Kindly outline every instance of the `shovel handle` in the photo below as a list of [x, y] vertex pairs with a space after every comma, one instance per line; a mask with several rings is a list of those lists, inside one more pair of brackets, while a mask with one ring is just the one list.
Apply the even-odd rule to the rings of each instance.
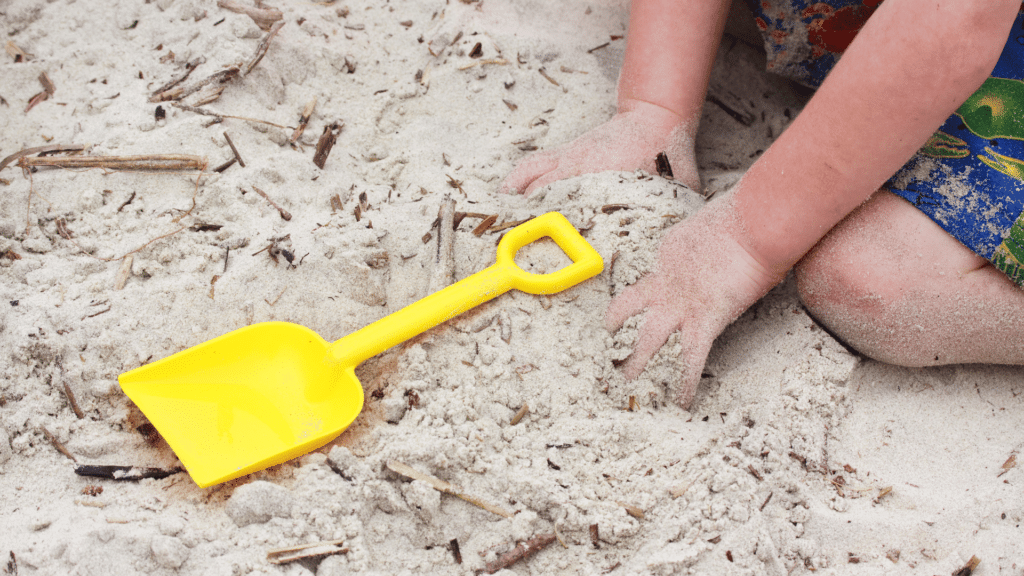
[[[361, 362], [514, 288], [532, 294], [552, 294], [573, 286], [600, 273], [604, 267], [601, 257], [586, 241], [565, 217], [556, 212], [550, 212], [520, 225], [507, 232], [498, 245], [495, 264], [405, 307], [400, 310], [334, 342], [328, 351], [329, 361], [339, 362], [353, 367]], [[519, 249], [543, 237], [551, 237], [574, 263], [557, 271], [544, 274], [527, 273], [515, 263], [515, 256]]]

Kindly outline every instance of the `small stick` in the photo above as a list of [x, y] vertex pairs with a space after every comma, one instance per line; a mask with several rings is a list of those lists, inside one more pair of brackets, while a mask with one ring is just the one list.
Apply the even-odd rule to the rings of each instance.
[[511, 551], [502, 555], [494, 561], [487, 563], [484, 570], [489, 574], [493, 574], [533, 555], [542, 550], [556, 540], [554, 532], [537, 536], [519, 544]]
[[232, 67], [219, 71], [202, 80], [196, 82], [184, 87], [179, 87], [173, 88], [155, 95], [150, 98], [150, 102], [158, 102], [174, 100], [180, 100], [202, 89], [211, 84], [222, 84], [232, 79], [238, 75], [240, 71], [236, 65]]
[[326, 161], [344, 125], [345, 124], [336, 122], [324, 127], [323, 133], [318, 141], [313, 161], [319, 168], [323, 169]]
[[122, 481], [134, 481], [148, 478], [161, 479], [184, 471], [177, 467], [168, 469], [160, 468], [111, 465], [77, 465], [74, 472], [80, 476], [105, 478]]
[[556, 87], [560, 87], [560, 85], [557, 81], [547, 74], [545, 69], [543, 67], [538, 69], [538, 72], [547, 80]]
[[496, 214], [492, 214], [483, 220], [472, 232], [476, 236], [480, 236], [490, 228], [496, 221], [498, 216]]
[[428, 293], [436, 292], [452, 284], [455, 266], [454, 245], [454, 216], [456, 204], [449, 193], [446, 193], [439, 209], [439, 222], [434, 267], [428, 283]]
[[640, 519], [644, 519], [645, 517], [644, 511], [640, 508], [623, 502], [617, 501], [617, 503], [624, 508], [629, 515], [635, 518]]
[[457, 564], [462, 564], [462, 558], [460, 548], [457, 540], [458, 539], [454, 538], [450, 541], [449, 546], [453, 554], [455, 560]]
[[223, 134], [232, 151], [240, 166], [244, 168], [245, 167], [245, 163], [229, 135], [226, 130]]
[[22, 150], [6, 157], [0, 163], [0, 170], [20, 158], [34, 154], [40, 154], [66, 152], [81, 152], [87, 148], [83, 145], [66, 145], [58, 144], [56, 145], [50, 145], [28, 148]]
[[63, 384], [64, 391], [68, 399], [70, 405], [73, 411], [78, 419], [84, 419], [84, 414], [79, 406], [73, 393], [69, 385], [65, 381]]
[[13, 58], [15, 63], [27, 61], [30, 54], [25, 52], [12, 41], [9, 40], [6, 44], [5, 49], [8, 54]]
[[274, 23], [282, 20], [283, 14], [280, 10], [273, 8], [261, 8], [248, 6], [234, 0], [218, 0], [217, 4], [219, 8], [224, 8], [233, 12], [248, 15], [262, 30], [270, 30]]
[[300, 117], [299, 125], [295, 130], [289, 140], [289, 142], [293, 144], [300, 138], [307, 126], [317, 103], [317, 98], [315, 97], [308, 103], [307, 103]]
[[334, 540], [295, 546], [270, 550], [267, 553], [267, 561], [273, 564], [282, 564], [300, 560], [326, 557], [327, 556], [337, 554], [347, 554], [350, 550], [346, 547], [341, 546], [346, 542], [343, 540]]
[[221, 173], [231, 166], [237, 162], [237, 157], [233, 157], [221, 165], [213, 169], [214, 172]]
[[158, 102], [159, 95], [170, 90], [182, 82], [201, 64], [205, 62], [205, 57], [201, 56], [187, 63], [185, 72], [181, 75], [162, 86], [153, 92], [151, 97], [150, 102]]
[[117, 292], [123, 289], [131, 273], [134, 256], [133, 254], [129, 254], [123, 260], [115, 277], [114, 288]]
[[511, 425], [517, 425], [529, 412], [529, 406], [525, 402], [522, 406], [512, 418], [510, 422]]
[[255, 186], [252, 188], [260, 195], [268, 201], [274, 208], [278, 210], [282, 218], [287, 221], [290, 221], [292, 217], [288, 211], [281, 207], [277, 204], [263, 191]]
[[483, 509], [506, 518], [512, 518], [511, 513], [496, 505], [488, 503], [466, 494], [449, 483], [415, 469], [405, 464], [395, 460], [389, 460], [386, 465], [392, 471], [400, 475], [413, 480], [419, 480], [425, 482], [437, 491], [455, 496]]
[[248, 75], [264, 57], [268, 50], [271, 42], [284, 24], [283, 20], [275, 23], [269, 28], [268, 32], [257, 47], [256, 51], [250, 61], [246, 64], [243, 72], [243, 76]]
[[665, 152], [659, 152], [656, 158], [655, 165], [656, 163], [656, 169], [659, 176], [670, 179], [674, 177], [670, 163]]
[[48, 96], [53, 96], [55, 93], [55, 86], [45, 71], [41, 72], [38, 78]]
[[46, 427], [40, 427], [41, 430], [54, 447], [62, 454], [77, 463], [77, 459], [63, 445]]
[[972, 556], [969, 561], [962, 567], [952, 573], [952, 576], [971, 576], [981, 561], [977, 556], [973, 555]]
[[176, 171], [205, 171], [208, 162], [200, 156], [172, 154], [159, 154], [157, 155], [111, 156], [32, 157], [23, 157], [18, 161], [18, 165], [23, 168], [44, 167], [53, 167], [71, 169], [101, 168], [109, 170], [161, 172]]
[[517, 221], [512, 221], [506, 222], [492, 226], [486, 231], [492, 233], [497, 232], [512, 228], [524, 223], [534, 218], [532, 217]]

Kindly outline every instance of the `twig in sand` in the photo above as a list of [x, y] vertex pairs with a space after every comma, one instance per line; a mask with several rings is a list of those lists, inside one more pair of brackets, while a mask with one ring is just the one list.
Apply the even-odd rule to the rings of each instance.
[[458, 489], [449, 483], [427, 474], [414, 469], [406, 464], [393, 460], [389, 460], [386, 465], [392, 471], [400, 475], [413, 480], [419, 480], [425, 482], [437, 491], [458, 497], [485, 510], [506, 518], [512, 518], [511, 513], [496, 505], [488, 503], [467, 494]]
[[134, 257], [133, 253], [125, 256], [115, 276], [114, 289], [118, 291], [122, 290], [131, 274]]
[[348, 554], [349, 548], [341, 546], [346, 542], [343, 540], [333, 540], [270, 550], [267, 553], [267, 561], [273, 564], [283, 564], [300, 560], [317, 559], [336, 554]]
[[529, 406], [525, 402], [522, 406], [512, 418], [510, 421], [510, 425], [517, 425], [529, 412]]
[[[154, 95], [150, 98], [150, 102], [157, 102], [179, 100], [205, 89], [204, 93], [191, 105], [198, 106], [216, 100], [224, 88], [223, 84], [234, 78], [241, 72], [237, 66], [233, 66], [215, 73], [206, 78], [183, 87], [175, 87]], [[213, 87], [207, 89], [207, 85]]]
[[438, 220], [438, 232], [434, 266], [428, 284], [428, 293], [436, 292], [450, 285], [453, 279], [455, 266], [454, 247], [454, 222], [456, 202], [452, 199], [450, 194], [446, 193], [439, 209]]
[[277, 204], [263, 191], [255, 186], [252, 186], [254, 190], [276, 209], [278, 210], [282, 218], [287, 221], [290, 221], [292, 217], [288, 211], [281, 207]]
[[283, 19], [283, 13], [276, 8], [247, 6], [235, 0], [218, 0], [217, 5], [221, 7], [236, 13], [247, 14], [262, 30], [270, 30], [274, 23]]
[[13, 58], [15, 63], [27, 61], [31, 55], [25, 52], [12, 41], [8, 40], [5, 46], [6, 52]]
[[325, 126], [322, 134], [317, 144], [313, 160], [315, 165], [322, 169], [324, 168], [327, 159], [341, 131], [344, 126], [344, 122], [336, 122]]
[[535, 554], [548, 546], [557, 539], [555, 533], [549, 533], [537, 536], [519, 544], [513, 550], [486, 564], [484, 571], [489, 574], [493, 574]]
[[77, 459], [67, 449], [47, 428], [41, 426], [40, 429], [48, 440], [49, 440], [54, 447], [59, 452], [73, 461], [77, 463]]
[[499, 215], [493, 214], [483, 220], [472, 232], [476, 236], [481, 236], [485, 232], [496, 222]]
[[156, 155], [109, 156], [34, 157], [23, 157], [18, 160], [18, 166], [27, 169], [39, 167], [52, 167], [70, 169], [102, 168], [107, 170], [126, 171], [159, 172], [204, 171], [208, 165], [206, 159], [198, 156], [174, 154], [158, 154]]
[[229, 159], [229, 160], [213, 169], [214, 172], [221, 173], [225, 171], [228, 168], [233, 165], [237, 162], [237, 158], [233, 157]]
[[43, 91], [35, 95], [30, 99], [25, 111], [27, 113], [34, 107], [41, 102], [46, 100], [55, 93], [55, 87], [53, 83], [45, 72], [41, 72], [38, 78], [43, 87]]
[[237, 119], [255, 123], [267, 125], [286, 130], [290, 129], [289, 127], [263, 120], [247, 117], [224, 114], [207, 110], [196, 106], [190, 106], [179, 102], [175, 102], [171, 105], [180, 109], [198, 114], [209, 116], [215, 118], [218, 123], [225, 118]]
[[269, 28], [268, 32], [257, 47], [253, 56], [245, 66], [243, 71], [243, 75], [248, 75], [264, 57], [268, 50], [271, 42], [284, 24], [284, 21], [278, 21]]
[[149, 102], [157, 102], [161, 101], [159, 97], [163, 93], [167, 92], [185, 80], [197, 67], [205, 62], [205, 57], [201, 56], [187, 63], [186, 66], [185, 72], [170, 81], [153, 92]]
[[184, 471], [180, 468], [161, 468], [115, 465], [77, 465], [74, 472], [79, 476], [104, 478], [123, 481], [135, 481], [148, 478], [157, 479], [162, 479]]
[[665, 152], [659, 152], [655, 161], [657, 173], [661, 177], [670, 179], [674, 177], [671, 165]]
[[78, 419], [84, 419], [84, 414], [79, 406], [75, 397], [69, 385], [64, 381], [63, 386], [65, 394], [73, 411]]
[[293, 144], [301, 137], [309, 122], [317, 104], [317, 99], [315, 96], [304, 108], [301, 114], [298, 127], [294, 131], [288, 141]]
[[241, 167], [245, 168], [245, 163], [232, 140], [231, 139], [227, 131], [226, 130], [223, 134], [233, 153], [235, 158], [238, 162]]
[[50, 145], [28, 148], [22, 150], [6, 157], [0, 163], [0, 170], [20, 158], [36, 154], [43, 154], [65, 152], [80, 152], [86, 149], [86, 145], [68, 145], [58, 144], [56, 145]]
[[455, 560], [457, 564], [462, 564], [462, 558], [460, 548], [457, 539], [453, 538], [449, 543], [449, 547], [453, 554]]
[[952, 576], [971, 576], [981, 561], [977, 556], [972, 555], [969, 561], [962, 567], [952, 573]]

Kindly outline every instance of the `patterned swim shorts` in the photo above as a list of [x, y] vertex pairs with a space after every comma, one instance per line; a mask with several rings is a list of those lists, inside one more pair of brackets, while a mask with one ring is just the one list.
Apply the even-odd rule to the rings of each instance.
[[[1024, 15], [1019, 13], [1012, 32], [991, 77], [952, 114], [919, 152], [887, 182], [886, 187], [924, 212], [956, 239], [987, 260], [1024, 288]], [[818, 87], [882, 0], [808, 2], [803, 0], [749, 1], [765, 40], [769, 70], [811, 87]]]

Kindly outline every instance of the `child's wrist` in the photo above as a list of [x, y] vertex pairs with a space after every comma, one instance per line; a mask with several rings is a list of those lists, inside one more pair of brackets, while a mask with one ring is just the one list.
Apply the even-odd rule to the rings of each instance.
[[643, 118], [647, 123], [670, 130], [677, 128], [687, 123], [687, 119], [681, 114], [667, 107], [651, 102], [636, 98], [620, 97], [618, 103], [617, 114], [633, 114]]

